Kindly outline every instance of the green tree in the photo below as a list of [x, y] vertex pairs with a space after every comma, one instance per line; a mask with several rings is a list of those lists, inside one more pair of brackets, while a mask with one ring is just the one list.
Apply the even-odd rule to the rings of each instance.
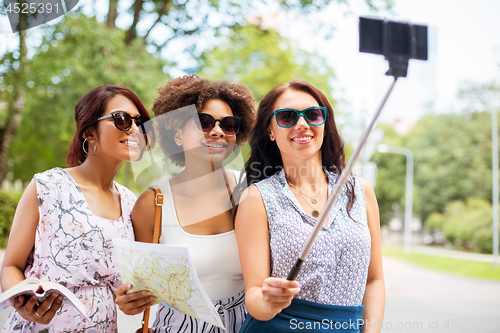
[[434, 229], [441, 229], [444, 233], [447, 240], [456, 246], [462, 247], [469, 250], [485, 252], [486, 253], [492, 253], [492, 207], [490, 202], [479, 198], [469, 197], [465, 202], [460, 200], [454, 201], [447, 203], [443, 213], [434, 212], [427, 218], [427, 227]]
[[246, 84], [254, 92], [254, 97], [258, 102], [270, 90], [275, 86], [293, 79], [303, 79], [310, 82], [327, 95], [330, 102], [335, 106], [331, 93], [330, 80], [336, 78], [333, 69], [329, 66], [324, 58], [300, 49], [293, 47], [291, 41], [278, 34], [275, 30], [271, 29], [264, 30], [254, 25], [247, 25], [233, 30], [225, 42], [204, 53], [201, 58], [200, 74], [213, 79], [225, 79]]
[[81, 15], [77, 18], [69, 17], [55, 27], [45, 38], [37, 53], [30, 62], [30, 71], [27, 81], [28, 93], [32, 98], [27, 99], [23, 118], [11, 150], [9, 169], [14, 175], [14, 179], [20, 179], [24, 182], [28, 181], [34, 173], [57, 166], [65, 165], [68, 147], [74, 133], [74, 108], [79, 99], [91, 89], [103, 84], [118, 84], [126, 86], [136, 93], [149, 110], [156, 95], [155, 89], [169, 78], [162, 70], [166, 62], [148, 53], [138, 39], [129, 46], [124, 41], [125, 31], [118, 29], [109, 30], [106, 25]]
[[[183, 38], [182, 59], [189, 53], [194, 60], [204, 50], [201, 42], [216, 37], [222, 29], [237, 27], [245, 22], [245, 16], [258, 6], [267, 4], [267, 0], [250, 1], [246, 0], [194, 0], [190, 1], [156, 0], [137, 0], [130, 2], [110, 0], [105, 14], [107, 31], [99, 27], [102, 35], [113, 36], [120, 40], [112, 40], [112, 44], [124, 41], [128, 55], [123, 57], [130, 59], [136, 52], [143, 53], [146, 48], [157, 56], [174, 40]], [[31, 102], [24, 99], [25, 94], [34, 90], [26, 90], [35, 81], [30, 78], [31, 58], [25, 57], [30, 53], [40, 53], [36, 46], [28, 50], [27, 45], [38, 45], [36, 39], [28, 43], [25, 31], [19, 34], [19, 50], [4, 54], [0, 60], [0, 97], [4, 104], [0, 103], [0, 182], [4, 179], [8, 167], [10, 171], [19, 159], [10, 152], [18, 126], [22, 120], [26, 104]], [[345, 2], [345, 0], [322, 0], [318, 1], [304, 0], [284, 0], [279, 2], [281, 7], [285, 10], [305, 11], [310, 13], [320, 9], [332, 2]], [[46, 31], [45, 45], [59, 42], [52, 26], [48, 25], [40, 28]], [[364, 0], [372, 8], [390, 8], [393, 0]], [[76, 53], [91, 47], [94, 42], [82, 36], [81, 40], [87, 40], [89, 44], [84, 44], [77, 41], [71, 46]], [[49, 83], [43, 86], [54, 93], [59, 90]], [[125, 3], [130, 6], [125, 12], [117, 10]], [[49, 61], [64, 62], [68, 60], [57, 57]], [[74, 60], [73, 64], [76, 70], [83, 69]], [[84, 81], [99, 81], [87, 75]], [[83, 4], [83, 6], [96, 6], [97, 2]], [[132, 75], [136, 74], [135, 68], [129, 66]], [[122, 26], [125, 22], [125, 27], [117, 28], [117, 21]], [[0, 15], [6, 14], [0, 5]], [[43, 94], [42, 88], [38, 88], [37, 93]], [[7, 166], [10, 157], [14, 160]], [[87, 74], [94, 74], [90, 69]], [[92, 13], [96, 13], [95, 7]], [[66, 57], [72, 54], [66, 53]]]
[[[464, 111], [458, 114], [429, 114], [420, 119], [414, 128], [404, 136], [400, 136], [389, 126], [384, 126], [385, 137], [383, 143], [390, 145], [409, 148], [414, 153], [414, 203], [413, 212], [425, 221], [433, 212], [442, 213], [449, 202], [459, 200], [465, 201], [470, 197], [476, 197], [491, 202], [491, 114], [487, 112], [474, 112]], [[391, 205], [395, 202], [404, 209], [406, 160], [403, 155], [375, 153], [374, 160], [378, 165], [378, 175], [377, 184], [375, 189], [379, 202], [382, 219], [387, 220], [393, 212]]]
[[[377, 165], [377, 178], [375, 190], [379, 207], [381, 222], [383, 224], [387, 223], [393, 216], [396, 209], [404, 209], [405, 199], [405, 188], [406, 166], [405, 156], [399, 154], [381, 153], [375, 152], [372, 159]], [[404, 146], [402, 137], [388, 124], [382, 124], [377, 126], [384, 131], [384, 144], [400, 147]]]
[[[0, 85], [4, 83], [2, 86], [7, 88], [0, 89], [0, 101], [5, 101], [5, 109], [0, 104], [0, 115], [3, 119], [0, 122], [0, 185], [7, 173], [7, 160], [10, 152], [10, 148], [14, 140], [23, 115], [26, 96], [26, 89], [25, 84], [28, 71], [27, 56], [27, 36], [26, 32], [27, 20], [26, 14], [20, 12], [18, 28], [19, 32], [19, 51], [14, 53], [7, 53], [0, 58], [0, 64], [3, 64], [7, 79], [5, 81], [3, 74], [0, 78]], [[2, 94], [1, 92], [6, 90], [12, 94]], [[1, 11], [0, 14], [6, 14]]]
[[[125, 2], [118, 0], [110, 0], [107, 15], [107, 27], [114, 28], [121, 15], [132, 15], [133, 20], [126, 29], [125, 40], [128, 45], [133, 39], [138, 37], [160, 50], [173, 40], [179, 37], [186, 37], [196, 43], [198, 39], [189, 37], [199, 35], [209, 30], [221, 31], [225, 28], [232, 28], [245, 23], [245, 16], [253, 12], [255, 8], [271, 4], [266, 0], [192, 0], [188, 1], [160, 0], [135, 0], [130, 3], [127, 13], [120, 14], [118, 10], [119, 4]], [[347, 0], [279, 0], [280, 8], [286, 11], [294, 11], [302, 14], [306, 13], [310, 14], [323, 8], [331, 3], [347, 3]], [[373, 11], [383, 7], [389, 9], [393, 6], [393, 0], [364, 0]], [[161, 37], [149, 38], [156, 30], [162, 32]], [[318, 26], [322, 26], [325, 22], [317, 22]], [[196, 45], [192, 44], [192, 49], [197, 49]], [[214, 15], [218, 18], [213, 20]]]
[[5, 248], [7, 244], [12, 222], [17, 204], [21, 196], [21, 193], [8, 191], [0, 189], [0, 248]]
[[427, 115], [419, 121], [416, 127], [407, 136], [407, 147], [413, 151], [415, 158], [415, 182], [416, 188], [415, 195], [423, 203], [417, 211], [424, 221], [432, 212], [443, 212], [446, 204], [451, 201], [460, 200], [464, 201], [469, 197], [477, 197], [491, 202], [491, 116], [489, 112], [466, 112], [459, 114]]

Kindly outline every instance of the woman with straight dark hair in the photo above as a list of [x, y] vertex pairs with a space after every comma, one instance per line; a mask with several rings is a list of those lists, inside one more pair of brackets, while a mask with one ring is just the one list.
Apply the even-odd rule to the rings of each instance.
[[365, 180], [352, 175], [337, 202], [329, 213], [327, 225], [322, 228], [295, 282], [286, 279], [329, 196], [345, 164], [343, 142], [336, 127], [332, 108], [324, 94], [308, 82], [295, 80], [273, 88], [261, 101], [257, 116], [257, 125], [250, 134], [251, 155], [246, 165], [247, 178], [250, 185], [243, 193], [235, 223], [235, 227], [246, 290], [246, 303], [249, 314], [240, 332], [278, 332], [303, 329], [309, 332], [335, 331], [352, 332], [378, 332], [381, 326], [385, 301], [385, 291], [382, 268], [378, 206], [372, 186]]
[[0, 277], [1, 287], [5, 291], [28, 278], [39, 278], [42, 282], [51, 281], [64, 285], [78, 297], [86, 307], [90, 319], [85, 319], [77, 310], [55, 293], [39, 304], [35, 296], [28, 298], [21, 295], [11, 300], [14, 308], [4, 327], [4, 332], [42, 332], [46, 333], [73, 332], [117, 332], [116, 311], [114, 291], [121, 285], [119, 271], [113, 261], [111, 238], [134, 239], [130, 213], [137, 198], [129, 189], [113, 181], [123, 161], [136, 160], [141, 156], [145, 140], [139, 140], [139, 135], [145, 135], [143, 123], [149, 120], [147, 111], [137, 96], [124, 86], [104, 85], [91, 90], [78, 103], [75, 109], [76, 132], [69, 151], [67, 169], [55, 168], [35, 175], [22, 196], [16, 210]]

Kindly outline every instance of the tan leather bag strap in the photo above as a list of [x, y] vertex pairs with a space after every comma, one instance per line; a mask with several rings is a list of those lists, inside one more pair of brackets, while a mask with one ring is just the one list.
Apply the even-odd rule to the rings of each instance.
[[[162, 215], [163, 195], [160, 189], [156, 186], [152, 186], [149, 188], [155, 192], [155, 203], [156, 207], [155, 214], [155, 222], [153, 238], [153, 243], [159, 243], [160, 230], [161, 226]], [[143, 316], [142, 325], [142, 333], [147, 333], [152, 331], [149, 328], [149, 322], [150, 308], [147, 308], [144, 312]]]
[[162, 219], [162, 212], [163, 200], [163, 195], [160, 189], [156, 186], [153, 186], [148, 189], [152, 189], [155, 193], [155, 203], [156, 207], [155, 216], [155, 223], [153, 239], [153, 243], [159, 243], [160, 232]]

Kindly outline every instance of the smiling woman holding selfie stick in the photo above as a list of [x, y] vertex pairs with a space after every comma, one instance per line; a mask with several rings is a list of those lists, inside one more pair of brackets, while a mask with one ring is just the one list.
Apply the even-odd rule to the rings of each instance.
[[[384, 312], [385, 292], [382, 268], [378, 207], [372, 186], [365, 180], [352, 175], [337, 202], [328, 215], [328, 223], [320, 232], [296, 281], [287, 281], [287, 277], [328, 198], [345, 164], [343, 144], [335, 125], [333, 111], [324, 94], [307, 82], [296, 80], [273, 88], [260, 103], [256, 126], [251, 134], [250, 144], [252, 152], [246, 167], [248, 183], [252, 185], [243, 193], [235, 224], [241, 263], [247, 292], [246, 303], [249, 314], [241, 332], [273, 332], [303, 329], [320, 332], [340, 329], [344, 332], [372, 332], [379, 331]], [[366, 325], [359, 325], [363, 319]]]
[[76, 131], [69, 152], [67, 169], [55, 168], [35, 175], [22, 196], [16, 211], [1, 272], [1, 287], [5, 291], [27, 278], [36, 277], [43, 282], [50, 281], [63, 285], [76, 295], [85, 306], [90, 319], [87, 319], [55, 293], [39, 304], [36, 297], [19, 296], [11, 300], [14, 308], [4, 327], [4, 332], [38, 333], [83, 332], [109, 333], [117, 332], [116, 311], [114, 292], [120, 283], [119, 272], [113, 261], [111, 238], [134, 239], [130, 213], [136, 198], [133, 192], [113, 181], [123, 161], [137, 160], [145, 147], [141, 147], [139, 137], [145, 133], [143, 125], [149, 118], [147, 111], [137, 96], [126, 87], [107, 85], [93, 89], [80, 100], [75, 109]]

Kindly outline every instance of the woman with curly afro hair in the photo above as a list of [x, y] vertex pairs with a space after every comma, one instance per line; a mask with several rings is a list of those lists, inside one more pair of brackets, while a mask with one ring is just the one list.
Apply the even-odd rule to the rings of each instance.
[[[165, 155], [175, 164], [184, 168], [179, 174], [158, 184], [164, 197], [161, 232], [159, 243], [187, 247], [201, 283], [219, 313], [226, 330], [188, 316], [160, 304], [153, 327], [153, 332], [237, 332], [245, 319], [244, 284], [234, 229], [234, 216], [237, 203], [233, 196], [233, 191], [241, 178], [240, 172], [223, 169], [223, 162], [245, 141], [253, 125], [255, 114], [255, 103], [251, 91], [243, 85], [224, 81], [211, 81], [192, 75], [171, 80], [158, 91], [160, 95], [153, 104], [158, 141]], [[136, 241], [152, 242], [155, 214], [155, 195], [153, 191], [146, 191], [138, 199], [132, 213]], [[125, 294], [132, 287], [126, 283], [117, 292], [116, 302], [122, 311], [130, 316], [139, 313], [156, 302], [154, 297], [146, 297], [140, 292]]]

